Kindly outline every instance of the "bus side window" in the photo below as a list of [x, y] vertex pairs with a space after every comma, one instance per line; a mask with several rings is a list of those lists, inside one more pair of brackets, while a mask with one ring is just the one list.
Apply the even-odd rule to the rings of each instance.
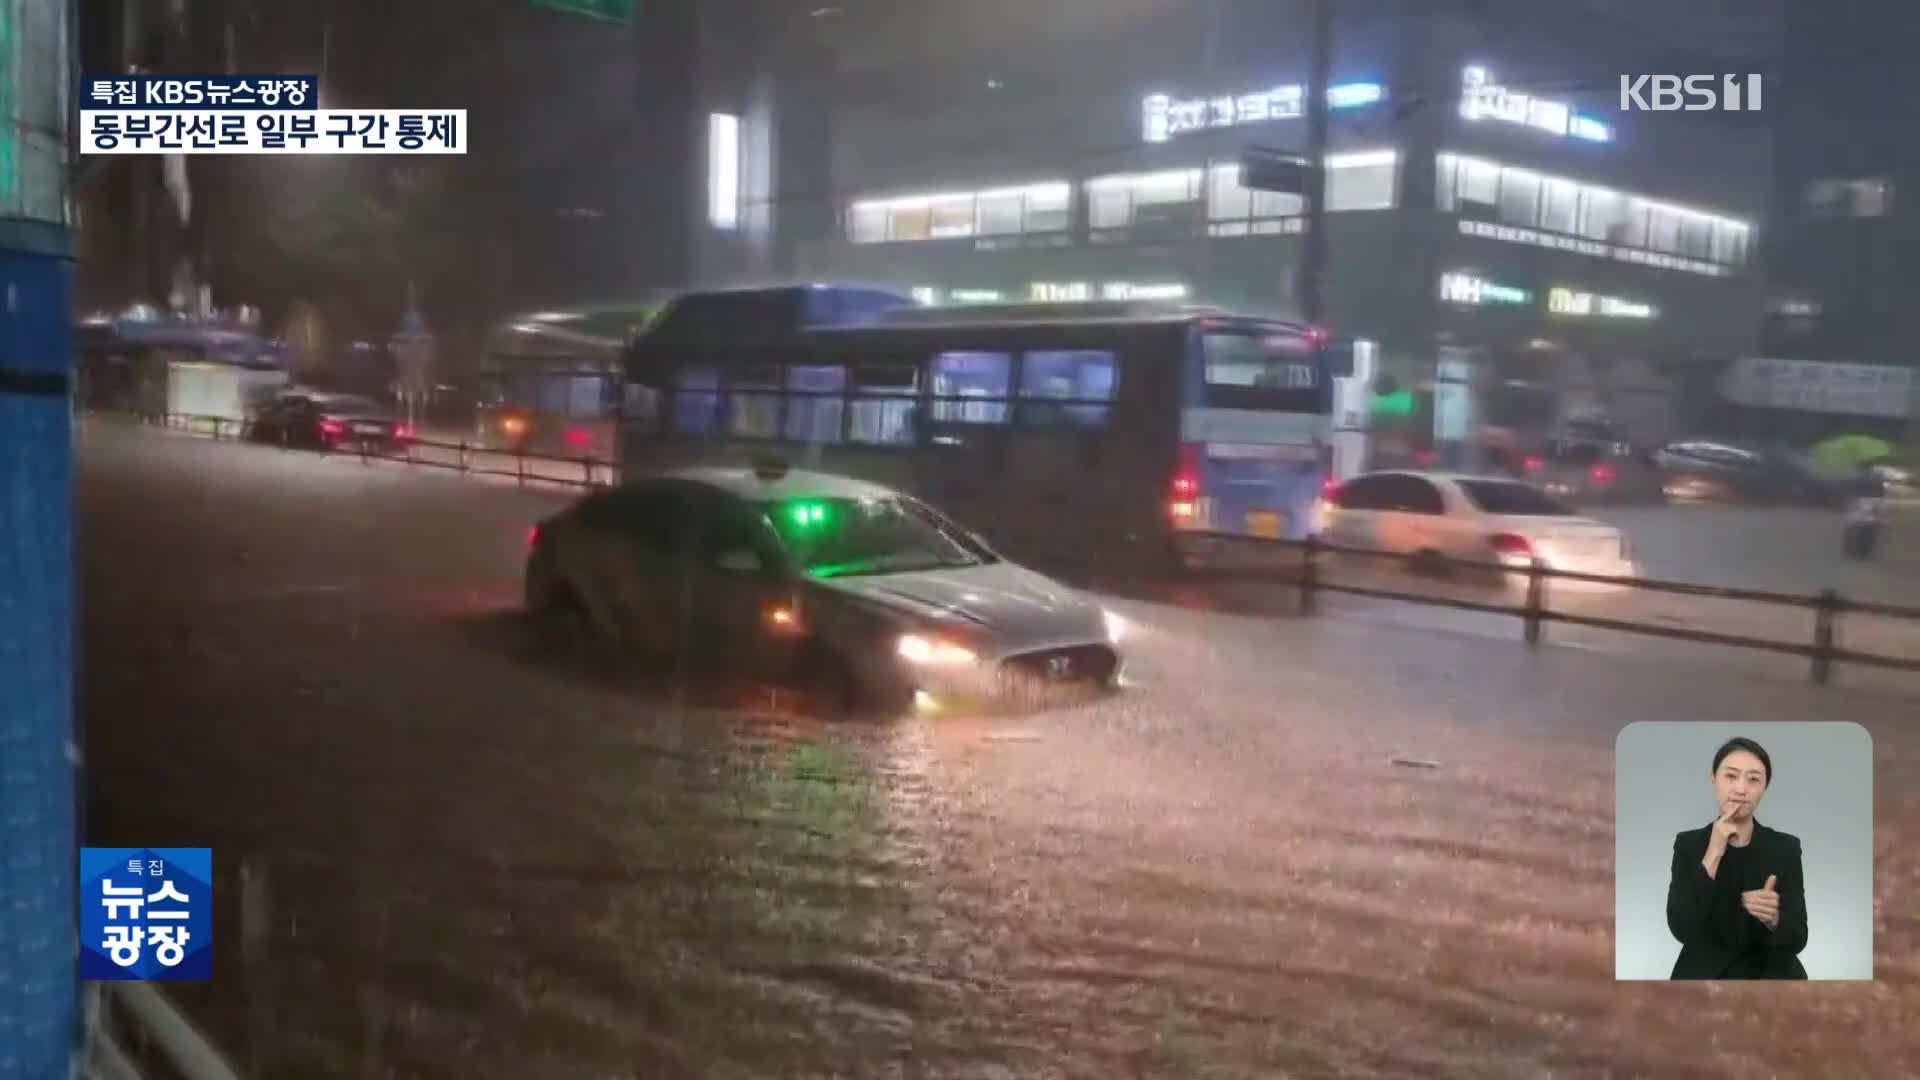
[[1117, 366], [1114, 352], [1097, 350], [1070, 350], [1066, 351], [1031, 351], [1024, 353], [1020, 394], [1020, 424], [1032, 427], [1068, 426], [1083, 428], [1105, 427], [1109, 420], [1109, 404], [1115, 396]]
[[781, 402], [781, 370], [775, 365], [759, 364], [729, 373], [728, 385], [729, 432], [736, 436], [771, 439], [779, 436], [779, 417]]
[[787, 369], [787, 406], [784, 437], [787, 441], [803, 443], [840, 443], [844, 404], [843, 397], [847, 383], [847, 368], [839, 365], [797, 365]]
[[674, 427], [677, 432], [688, 434], [713, 434], [718, 430], [720, 409], [719, 376], [717, 369], [709, 366], [685, 367], [678, 372], [674, 394]]
[[850, 368], [849, 441], [871, 445], [914, 446], [917, 441], [916, 411], [920, 384], [917, 364], [898, 362], [857, 363]]
[[948, 351], [937, 354], [932, 360], [933, 420], [937, 423], [981, 424], [1005, 424], [1009, 422], [1012, 358], [1007, 352]]

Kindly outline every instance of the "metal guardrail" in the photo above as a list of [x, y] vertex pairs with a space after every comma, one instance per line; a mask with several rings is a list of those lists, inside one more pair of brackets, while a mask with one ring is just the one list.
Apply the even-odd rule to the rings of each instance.
[[[1618, 632], [1808, 657], [1812, 682], [1827, 685], [1837, 662], [1920, 673], [1920, 660], [1842, 648], [1838, 643], [1841, 618], [1849, 612], [1920, 623], [1920, 608], [1850, 600], [1831, 588], [1814, 595], [1706, 585], [1650, 578], [1609, 576], [1554, 569], [1535, 556], [1526, 567], [1487, 561], [1447, 560], [1447, 569], [1499, 575], [1502, 582], [1525, 576], [1525, 601], [1517, 605], [1401, 591], [1326, 580], [1321, 567], [1322, 556], [1333, 554], [1397, 563], [1413, 571], [1423, 564], [1417, 556], [1328, 543], [1316, 537], [1295, 541], [1196, 530], [1182, 535], [1234, 544], [1294, 549], [1302, 554], [1298, 580], [1300, 613], [1310, 616], [1318, 611], [1318, 593], [1329, 592], [1516, 617], [1522, 620], [1525, 641], [1532, 646], [1544, 641], [1546, 623], [1554, 622]], [[1550, 581], [1576, 581], [1644, 591], [1790, 607], [1813, 612], [1811, 640], [1805, 643], [1642, 622], [1552, 609], [1546, 601]]]
[[189, 1019], [160, 990], [148, 982], [97, 982], [87, 986], [85, 1005], [87, 1041], [77, 1071], [78, 1080], [239, 1080], [239, 1073]]
[[[1523, 574], [1527, 579], [1524, 603], [1517, 605], [1415, 593], [1325, 580], [1319, 567], [1320, 557], [1331, 553], [1417, 566], [1416, 556], [1330, 544], [1317, 538], [1295, 541], [1195, 530], [1182, 535], [1240, 545], [1288, 548], [1302, 552], [1299, 605], [1302, 615], [1317, 612], [1317, 593], [1329, 592], [1521, 618], [1527, 643], [1540, 644], [1550, 621], [1615, 632], [1801, 656], [1809, 659], [1811, 681], [1828, 685], [1836, 662], [1903, 671], [1920, 671], [1920, 660], [1844, 648], [1838, 644], [1841, 618], [1852, 613], [1920, 623], [1920, 608], [1849, 599], [1832, 589], [1810, 595], [1645, 578], [1598, 575], [1551, 568], [1537, 558], [1524, 568], [1498, 562], [1447, 560], [1450, 569], [1496, 574], [1506, 581]], [[1643, 622], [1556, 610], [1546, 605], [1548, 583], [1555, 580], [1586, 582], [1652, 592], [1789, 607], [1813, 612], [1811, 640], [1806, 643]], [[348, 449], [333, 448], [326, 452], [516, 479], [522, 487], [530, 482], [592, 487], [617, 483], [619, 472], [615, 463], [453, 443], [412, 439], [399, 454], [376, 451], [365, 440]], [[223, 417], [170, 414], [158, 420], [171, 427], [210, 433], [216, 438], [244, 438], [252, 432], [250, 423]], [[529, 465], [554, 464], [578, 475], [554, 476], [529, 471]], [[473, 460], [489, 456], [513, 460], [513, 468], [485, 468]], [[454, 462], [422, 457], [420, 449], [454, 452]]]
[[[347, 436], [333, 444], [316, 447], [278, 441], [271, 444], [332, 455], [356, 457], [364, 461], [384, 460], [475, 475], [514, 479], [521, 487], [531, 483], [552, 483], [585, 488], [608, 486], [618, 482], [618, 464], [593, 458], [541, 454], [520, 449], [485, 446], [464, 441], [450, 442], [410, 437], [399, 442], [399, 452], [382, 448], [377, 440]], [[218, 439], [250, 440], [254, 429], [251, 421], [219, 416], [170, 413], [141, 419], [177, 430], [206, 434]], [[511, 463], [510, 467], [497, 464], [503, 459]]]

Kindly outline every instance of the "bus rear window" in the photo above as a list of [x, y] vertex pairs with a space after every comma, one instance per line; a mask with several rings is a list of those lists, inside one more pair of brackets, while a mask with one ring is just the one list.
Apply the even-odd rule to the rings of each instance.
[[1311, 341], [1303, 336], [1282, 334], [1210, 333], [1203, 335], [1204, 403], [1207, 407], [1257, 409], [1282, 412], [1323, 413], [1328, 409], [1330, 387], [1323, 375]]

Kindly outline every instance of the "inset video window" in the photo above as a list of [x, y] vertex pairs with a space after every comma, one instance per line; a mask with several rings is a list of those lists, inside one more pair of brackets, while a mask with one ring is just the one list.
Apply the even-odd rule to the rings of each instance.
[[1622, 980], [1865, 980], [1873, 978], [1873, 829], [1871, 736], [1858, 724], [1810, 722], [1736, 724], [1713, 722], [1640, 722], [1623, 730], [1616, 747], [1616, 978]]

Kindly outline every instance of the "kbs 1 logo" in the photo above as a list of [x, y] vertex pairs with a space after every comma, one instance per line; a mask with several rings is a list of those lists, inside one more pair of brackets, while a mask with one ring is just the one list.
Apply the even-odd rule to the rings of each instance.
[[79, 977], [91, 980], [207, 980], [212, 975], [212, 894], [213, 866], [210, 848], [119, 849], [80, 848], [79, 900], [80, 954]]
[[1625, 111], [1761, 111], [1763, 79], [1758, 73], [1743, 75], [1620, 75], [1620, 110]]

